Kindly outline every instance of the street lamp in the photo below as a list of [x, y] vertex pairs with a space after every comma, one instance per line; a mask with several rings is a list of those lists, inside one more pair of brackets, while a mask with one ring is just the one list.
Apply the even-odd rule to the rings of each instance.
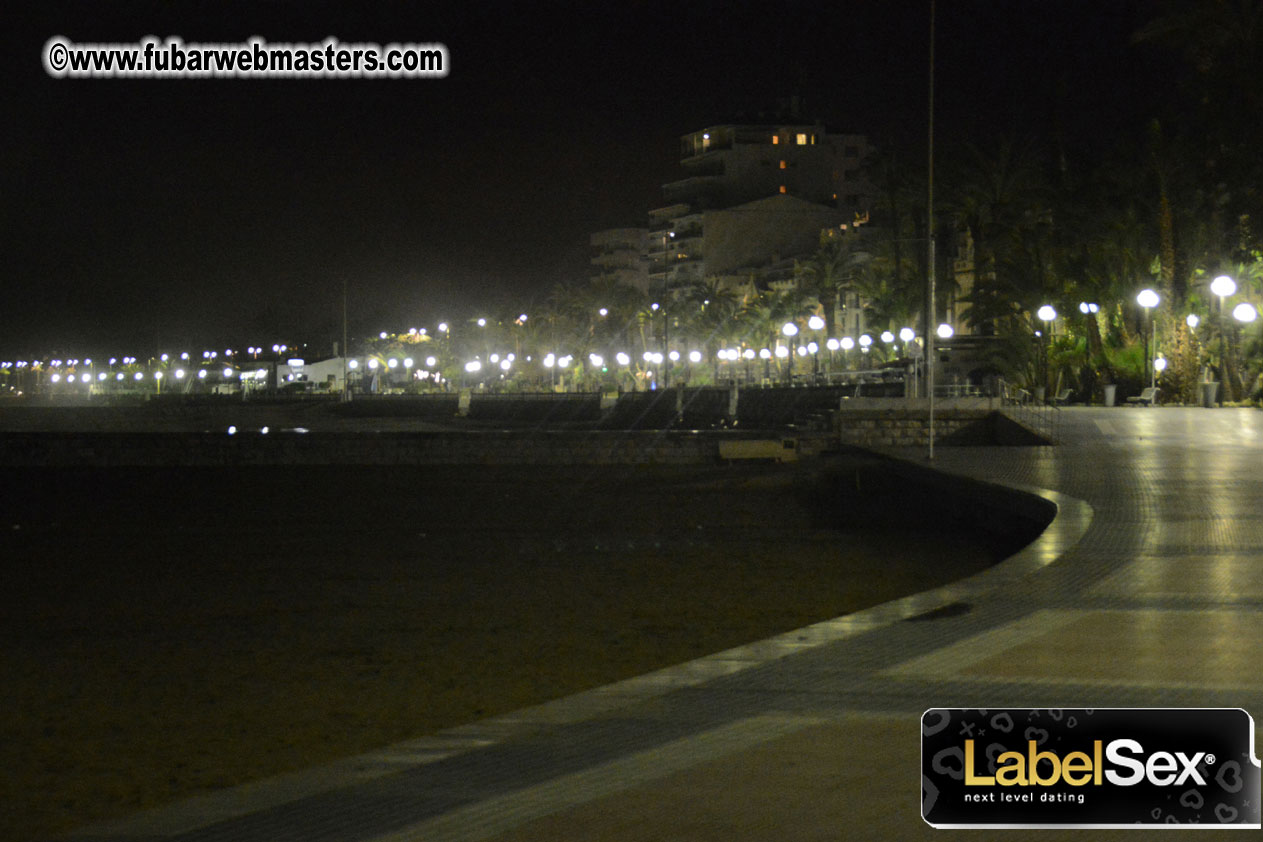
[[1234, 280], [1226, 275], [1220, 275], [1213, 279], [1210, 285], [1210, 292], [1219, 298], [1218, 323], [1220, 338], [1220, 380], [1225, 382], [1221, 390], [1227, 385], [1227, 370], [1225, 354], [1224, 307], [1226, 298], [1236, 293], [1237, 286]]
[[1057, 317], [1057, 312], [1052, 306], [1047, 304], [1040, 307], [1037, 312], [1037, 316], [1045, 325], [1044, 335], [1041, 342], [1043, 373], [1041, 385], [1047, 394], [1049, 376], [1048, 353], [1051, 331], [1051, 326]]
[[[1151, 381], [1151, 389], [1156, 383], [1156, 373], [1152, 367], [1149, 352], [1149, 339], [1154, 330], [1154, 326], [1150, 312], [1152, 308], [1157, 307], [1160, 301], [1160, 297], [1154, 290], [1146, 288], [1139, 293], [1136, 298], [1137, 303], [1145, 310], [1148, 323], [1148, 331], [1145, 336], [1145, 361]], [[1153, 343], [1156, 351], [1156, 336]]]
[[[783, 324], [781, 330], [782, 335], [789, 341], [799, 333], [799, 329], [795, 323], [791, 321]], [[787, 369], [788, 383], [792, 386], [793, 380], [793, 353], [787, 353], [785, 357], [788, 361]]]

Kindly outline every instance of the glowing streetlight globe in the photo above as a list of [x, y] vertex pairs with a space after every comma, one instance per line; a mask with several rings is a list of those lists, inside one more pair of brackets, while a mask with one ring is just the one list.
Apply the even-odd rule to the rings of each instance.
[[1251, 304], [1247, 303], [1241, 303], [1236, 306], [1233, 311], [1233, 317], [1238, 321], [1245, 323], [1252, 323], [1257, 319], [1258, 315], [1257, 309]]
[[823, 318], [819, 316], [811, 316], [808, 320], [808, 326], [811, 330], [816, 331], [824, 329], [825, 325], [825, 322]]
[[1153, 290], [1147, 288], [1138, 293], [1136, 299], [1137, 303], [1142, 307], [1148, 309], [1158, 306], [1160, 299], [1159, 295]]
[[1054, 321], [1057, 317], [1057, 312], [1051, 305], [1043, 305], [1038, 309], [1037, 314], [1038, 318], [1042, 321], [1047, 322]]
[[848, 351], [853, 349], [855, 345], [855, 341], [850, 337], [845, 337], [841, 339], [839, 343], [843, 351]]
[[883, 343], [890, 343], [895, 339], [894, 334], [888, 330], [881, 333], [880, 338]]
[[860, 336], [858, 341], [861, 348], [866, 348], [872, 345], [872, 337], [867, 334], [864, 334]]
[[1166, 359], [1162, 357], [1159, 357], [1154, 360], [1154, 367], [1157, 372], [1161, 372], [1166, 370], [1168, 363]]
[[225, 367], [223, 370], [223, 377], [228, 378], [232, 376], [233, 370], [229, 367]]
[[839, 350], [840, 346], [839, 341], [835, 338], [829, 338], [826, 342], [826, 348], [831, 352]]
[[781, 331], [784, 336], [789, 337], [796, 336], [799, 332], [797, 325], [792, 322], [787, 322], [782, 326]]
[[780, 359], [788, 358], [789, 354], [789, 350], [784, 346], [778, 346], [775, 351], [775, 356]]
[[620, 366], [626, 366], [630, 365], [631, 360], [629, 355], [624, 352], [618, 352], [615, 359]]
[[435, 356], [430, 356], [426, 358], [425, 363], [427, 367], [433, 368], [437, 364], [437, 360]]
[[905, 327], [900, 330], [899, 335], [900, 339], [905, 342], [911, 342], [915, 337], [915, 331], [909, 327]]
[[688, 358], [691, 363], [700, 363], [702, 360], [702, 352], [695, 350], [689, 352]]
[[1186, 323], [1190, 329], [1196, 329], [1200, 321], [1196, 314], [1190, 313], [1186, 319]]
[[397, 368], [399, 363], [398, 359], [394, 358], [390, 358], [387, 362], [388, 368], [393, 369]]
[[942, 323], [936, 328], [936, 335], [942, 339], [948, 339], [954, 337], [954, 330], [950, 324]]
[[767, 348], [761, 348], [758, 353], [759, 358], [765, 360], [770, 360], [772, 356], [771, 350]]
[[741, 356], [748, 361], [749, 360], [753, 360], [756, 356], [755, 350], [747, 348], [742, 352]]
[[589, 359], [590, 364], [594, 367], [601, 367], [604, 363], [604, 358], [599, 354], [590, 352]]
[[1217, 277], [1211, 282], [1210, 291], [1215, 295], [1222, 298], [1231, 296], [1235, 294], [1237, 290], [1237, 286], [1234, 280], [1230, 276], [1222, 275]]
[[476, 373], [480, 371], [482, 367], [481, 362], [477, 360], [466, 362], [464, 368], [467, 373]]

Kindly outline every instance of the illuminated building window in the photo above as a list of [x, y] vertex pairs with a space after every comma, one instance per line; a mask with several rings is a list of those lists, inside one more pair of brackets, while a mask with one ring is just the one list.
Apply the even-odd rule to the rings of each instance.
[[779, 168], [783, 170], [787, 168], [787, 162], [784, 160], [780, 160], [779, 163]]
[[807, 135], [804, 133], [799, 133], [796, 138], [797, 142], [797, 145], [807, 145]]
[[781, 185], [779, 188], [779, 193], [783, 194], [787, 193], [787, 189], [785, 185]]
[[774, 145], [778, 145], [779, 143], [779, 136], [777, 135], [773, 135], [772, 138], [772, 144]]

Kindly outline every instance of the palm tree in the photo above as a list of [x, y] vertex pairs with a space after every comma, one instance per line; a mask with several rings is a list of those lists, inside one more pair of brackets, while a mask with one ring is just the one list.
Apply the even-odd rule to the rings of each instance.
[[740, 335], [740, 325], [736, 317], [741, 308], [741, 298], [734, 290], [715, 279], [692, 284], [682, 291], [680, 302], [681, 327], [691, 336], [700, 340], [705, 353], [714, 365], [714, 378], [718, 381], [718, 351]]
[[999, 322], [1019, 314], [1026, 309], [1025, 301], [1032, 293], [1043, 295], [1045, 260], [1028, 238], [1046, 236], [1051, 220], [1050, 197], [1034, 147], [1005, 140], [992, 154], [970, 145], [963, 159], [948, 176], [947, 209], [968, 230], [973, 239], [975, 258], [975, 287], [969, 298], [971, 323], [985, 332]]
[[855, 239], [847, 236], [822, 238], [820, 247], [808, 260], [795, 264], [795, 275], [799, 287], [818, 302], [824, 318], [826, 337], [835, 336], [835, 315], [838, 308], [840, 294], [852, 287], [858, 268], [871, 257], [854, 249]]

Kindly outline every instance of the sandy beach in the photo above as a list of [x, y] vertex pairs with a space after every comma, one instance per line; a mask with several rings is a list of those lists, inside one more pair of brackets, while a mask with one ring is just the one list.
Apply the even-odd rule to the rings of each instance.
[[329, 760], [624, 678], [841, 614], [969, 575], [1012, 549], [956, 528], [922, 507], [851, 505], [843, 463], [824, 471], [802, 467], [348, 468], [320, 467], [4, 470], [0, 566], [3, 709], [0, 714], [0, 838], [41, 838], [183, 796]]

